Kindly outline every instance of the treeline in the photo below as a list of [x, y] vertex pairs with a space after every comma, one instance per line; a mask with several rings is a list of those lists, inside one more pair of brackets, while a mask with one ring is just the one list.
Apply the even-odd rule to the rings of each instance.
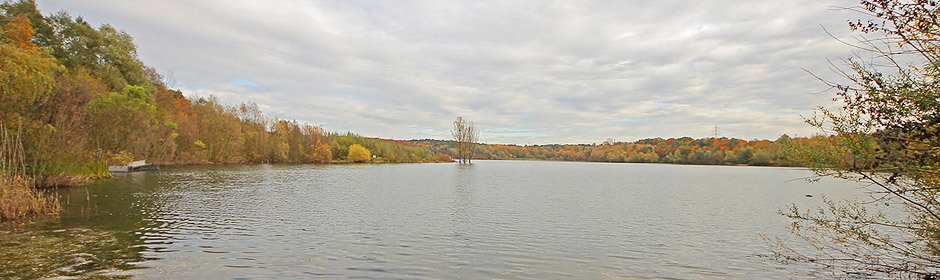
[[[66, 185], [107, 175], [105, 166], [140, 159], [166, 164], [234, 163], [325, 163], [349, 160], [349, 147], [357, 144], [367, 149], [375, 162], [449, 162], [454, 155], [454, 142], [434, 140], [397, 141], [363, 137], [350, 133], [330, 133], [315, 125], [269, 117], [253, 103], [230, 106], [222, 104], [215, 98], [187, 98], [182, 91], [169, 88], [155, 69], [146, 66], [138, 57], [136, 47], [130, 35], [107, 24], [95, 28], [80, 17], [73, 17], [64, 12], [42, 16], [32, 0], [0, 3], [0, 55], [0, 120], [8, 130], [21, 130], [28, 168], [42, 185]], [[687, 164], [806, 165], [799, 161], [782, 156], [783, 144], [819, 141], [808, 138], [791, 139], [784, 137], [775, 141], [720, 138], [694, 139], [686, 137], [665, 139], [657, 138], [626, 143], [610, 141], [596, 145], [475, 145], [474, 159], [520, 159], [609, 162], [650, 162]]]
[[336, 158], [347, 159], [349, 147], [355, 144], [361, 145], [376, 156], [376, 162], [402, 163], [435, 162], [449, 162], [453, 161], [450, 155], [443, 152], [433, 152], [424, 146], [409, 141], [405, 141], [362, 137], [351, 133], [339, 134], [331, 133], [329, 136]]
[[439, 156], [413, 146], [361, 137], [351, 134], [329, 134], [319, 126], [269, 117], [251, 103], [234, 106], [223, 105], [215, 98], [188, 98], [180, 91], [169, 88], [155, 69], [146, 66], [138, 57], [136, 47], [130, 35], [107, 24], [95, 28], [80, 17], [73, 17], [65, 12], [48, 15], [41, 14], [32, 0], [0, 3], [0, 57], [0, 119], [8, 129], [22, 129], [27, 162], [33, 172], [44, 178], [59, 177], [49, 184], [72, 184], [68, 180], [107, 176], [104, 165], [122, 163], [136, 158], [159, 163], [223, 163], [268, 162], [324, 163], [344, 159], [349, 143], [358, 143], [369, 149], [381, 160], [393, 162], [423, 162], [442, 160]]
[[[784, 135], [774, 141], [766, 140], [747, 140], [732, 138], [709, 138], [695, 139], [688, 137], [663, 139], [659, 138], [644, 139], [633, 142], [617, 142], [609, 140], [599, 144], [537, 145], [477, 144], [474, 153], [476, 159], [512, 160], [544, 160], [567, 161], [609, 162], [656, 163], [711, 165], [793, 166], [810, 166], [813, 157], [826, 156], [836, 156], [840, 153], [832, 148], [833, 138], [824, 136], [794, 138]], [[453, 155], [454, 142], [426, 139], [411, 141], [432, 151]]]

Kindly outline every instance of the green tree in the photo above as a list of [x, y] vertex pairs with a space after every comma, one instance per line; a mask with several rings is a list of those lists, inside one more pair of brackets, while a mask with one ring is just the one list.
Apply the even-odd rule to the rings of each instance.
[[86, 105], [90, 134], [94, 136], [93, 141], [96, 147], [105, 151], [116, 152], [126, 151], [131, 153], [135, 156], [142, 157], [147, 156], [151, 142], [154, 138], [153, 127], [157, 124], [156, 111], [152, 94], [142, 87], [136, 86], [128, 86], [121, 91], [95, 97]]

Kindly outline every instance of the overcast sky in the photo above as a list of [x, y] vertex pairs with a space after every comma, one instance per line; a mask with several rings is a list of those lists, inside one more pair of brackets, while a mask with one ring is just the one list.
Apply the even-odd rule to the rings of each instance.
[[39, 7], [45, 14], [65, 10], [94, 24], [108, 23], [134, 36], [142, 61], [175, 80], [174, 86], [193, 96], [215, 95], [229, 105], [251, 100], [273, 116], [320, 124], [330, 131], [352, 131], [367, 136], [401, 139], [448, 139], [452, 120], [459, 114], [477, 123], [483, 140], [490, 143], [594, 143], [609, 138], [628, 141], [651, 137], [710, 136], [715, 125], [725, 137], [774, 139], [783, 133], [805, 135], [816, 132], [802, 121], [816, 106], [830, 104], [831, 94], [803, 68], [826, 76], [828, 61], [850, 56], [852, 50], [826, 34], [824, 27], [838, 37], [848, 37], [847, 20], [860, 16], [837, 8], [854, 6], [855, 2], [810, 0], [760, 1], [381, 1], [245, 1], [173, 0], [166, 1], [38, 0]]

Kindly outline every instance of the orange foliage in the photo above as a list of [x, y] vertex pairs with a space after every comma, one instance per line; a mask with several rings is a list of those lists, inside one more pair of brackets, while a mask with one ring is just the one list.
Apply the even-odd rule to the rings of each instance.
[[38, 47], [32, 43], [32, 40], [34, 32], [31, 22], [26, 15], [20, 15], [12, 18], [12, 20], [4, 26], [3, 30], [7, 38], [11, 40], [13, 44], [21, 48], [28, 49], [35, 49]]

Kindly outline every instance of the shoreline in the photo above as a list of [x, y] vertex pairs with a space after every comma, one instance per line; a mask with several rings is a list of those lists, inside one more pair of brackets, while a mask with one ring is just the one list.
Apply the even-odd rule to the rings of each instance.
[[[209, 166], [252, 165], [312, 165], [316, 166], [339, 165], [359, 165], [382, 164], [438, 164], [455, 163], [458, 161], [443, 162], [439, 161], [425, 162], [395, 162], [381, 161], [361, 163], [342, 161], [334, 161], [327, 163], [301, 162], [279, 162], [275, 163], [265, 162], [236, 162], [206, 163], [173, 163], [161, 162], [152, 164], [162, 167]], [[622, 164], [647, 164], [666, 165], [689, 166], [724, 167], [749, 167], [772, 168], [782, 168], [806, 170], [812, 170], [812, 168], [799, 166], [765, 165], [725, 164], [698, 164], [676, 163], [650, 162], [620, 162], [598, 161], [574, 161], [539, 159], [529, 159], [522, 158], [518, 159], [473, 159], [477, 161], [513, 161], [526, 162], [530, 161], [545, 162], [574, 163]], [[46, 176], [53, 179], [47, 179], [42, 181], [52, 181], [53, 183], [36, 184], [38, 189], [49, 189], [78, 187], [109, 179], [115, 174], [108, 171], [107, 175], [98, 174], [96, 175], [66, 175]], [[147, 171], [136, 171], [139, 172], [149, 172]]]
[[[559, 160], [537, 159], [522, 159], [473, 159], [473, 161], [513, 161], [526, 162], [530, 161], [545, 162], [583, 163], [620, 164], [647, 164], [668, 165], [691, 166], [705, 166], [728, 167], [758, 167], [781, 168], [790, 168], [811, 170], [812, 168], [800, 166], [768, 165], [725, 164], [702, 164], [680, 163], [646, 162], [621, 162], [599, 161], [575, 161]], [[457, 163], [457, 161], [443, 162], [373, 162], [359, 163], [344, 161], [335, 161], [328, 163], [314, 163], [292, 162], [280, 162], [276, 163], [264, 162], [221, 163], [187, 163], [183, 164], [175, 163], [153, 163], [161, 167], [192, 166], [213, 166], [236, 165], [259, 165], [263, 164], [278, 165], [357, 165], [380, 164], [423, 164], [446, 163]]]

